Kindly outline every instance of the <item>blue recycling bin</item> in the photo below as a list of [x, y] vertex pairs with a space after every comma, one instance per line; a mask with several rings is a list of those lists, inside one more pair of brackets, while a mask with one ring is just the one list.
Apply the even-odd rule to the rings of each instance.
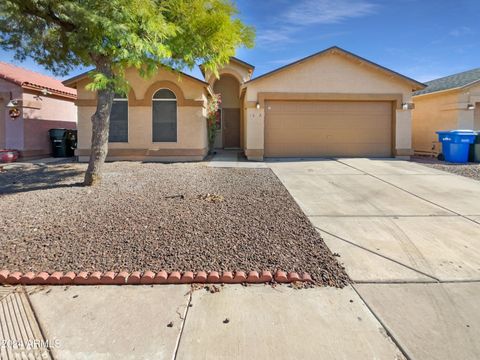
[[454, 163], [468, 163], [469, 151], [470, 145], [474, 143], [477, 133], [471, 130], [453, 130], [451, 131], [437, 131], [436, 133], [438, 134], [439, 140], [442, 144], [443, 154], [446, 161]]

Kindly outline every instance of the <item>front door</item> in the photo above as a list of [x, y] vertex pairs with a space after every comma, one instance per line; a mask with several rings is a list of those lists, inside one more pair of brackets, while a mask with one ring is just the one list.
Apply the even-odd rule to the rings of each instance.
[[223, 123], [223, 127], [222, 131], [223, 135], [223, 148], [240, 148], [240, 108], [222, 108]]

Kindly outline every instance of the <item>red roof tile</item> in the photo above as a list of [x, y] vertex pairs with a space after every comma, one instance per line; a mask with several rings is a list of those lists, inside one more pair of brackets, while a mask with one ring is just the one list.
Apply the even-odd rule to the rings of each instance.
[[48, 90], [58, 95], [76, 98], [76, 90], [66, 86], [59, 80], [39, 73], [4, 62], [0, 62], [0, 78], [14, 83], [25, 88], [31, 88], [41, 90], [46, 88]]

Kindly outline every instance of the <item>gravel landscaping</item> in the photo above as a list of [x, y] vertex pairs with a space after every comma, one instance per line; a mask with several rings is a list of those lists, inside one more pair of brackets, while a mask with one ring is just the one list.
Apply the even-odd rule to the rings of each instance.
[[461, 164], [449, 163], [444, 161], [440, 161], [434, 158], [426, 157], [413, 157], [412, 160], [423, 165], [444, 171], [471, 178], [476, 180], [480, 180], [480, 163], [473, 163]]
[[104, 182], [96, 188], [80, 187], [86, 165], [73, 163], [34, 165], [0, 172], [0, 208], [3, 216], [0, 225], [0, 268], [12, 271], [141, 271], [145, 270], [188, 271], [258, 270], [308, 272], [317, 284], [342, 287], [348, 283], [348, 277], [305, 216], [275, 175], [268, 169], [209, 168], [201, 164], [172, 164], [118, 162], [105, 164]]

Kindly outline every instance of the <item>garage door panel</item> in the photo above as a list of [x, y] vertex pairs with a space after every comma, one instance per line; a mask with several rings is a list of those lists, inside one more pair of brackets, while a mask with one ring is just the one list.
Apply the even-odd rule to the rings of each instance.
[[[299, 136], [305, 142], [311, 141], [316, 142], [320, 139], [324, 141], [335, 142], [352, 142], [359, 143], [371, 141], [376, 142], [383, 142], [389, 139], [385, 139], [385, 134], [390, 133], [390, 126], [375, 125], [369, 126], [362, 124], [357, 125], [345, 120], [334, 126], [329, 126], [316, 119], [307, 119], [297, 123], [295, 126], [292, 126], [290, 118], [280, 122], [272, 128], [266, 129], [269, 131], [270, 143], [275, 143], [276, 141], [298, 143]], [[360, 131], [363, 136], [358, 136]], [[287, 132], [289, 136], [285, 136]]]
[[[389, 139], [384, 138], [390, 131], [390, 127], [366, 126], [351, 126], [347, 121], [343, 127], [331, 127], [321, 126], [316, 120], [317, 124], [310, 126], [309, 122], [303, 122], [301, 125], [293, 127], [284, 124], [271, 130], [269, 134], [271, 144], [277, 142], [298, 143], [298, 139], [301, 138], [302, 142], [311, 142], [316, 143], [320, 140], [328, 142], [342, 142], [367, 143], [371, 142], [378, 143], [390, 143]], [[285, 136], [285, 132], [288, 132], [288, 136]]]
[[265, 134], [265, 156], [353, 156], [386, 157], [391, 156], [391, 102], [358, 102], [286, 101], [272, 101], [266, 103]]
[[278, 144], [278, 149], [288, 147], [292, 148], [287, 153], [281, 150], [277, 151], [274, 150], [269, 152], [266, 156], [275, 157], [341, 157], [390, 157], [390, 151], [386, 151], [383, 144], [358, 144], [352, 143], [326, 144], [322, 146], [312, 146], [312, 144], [305, 144], [293, 147], [292, 144]]

